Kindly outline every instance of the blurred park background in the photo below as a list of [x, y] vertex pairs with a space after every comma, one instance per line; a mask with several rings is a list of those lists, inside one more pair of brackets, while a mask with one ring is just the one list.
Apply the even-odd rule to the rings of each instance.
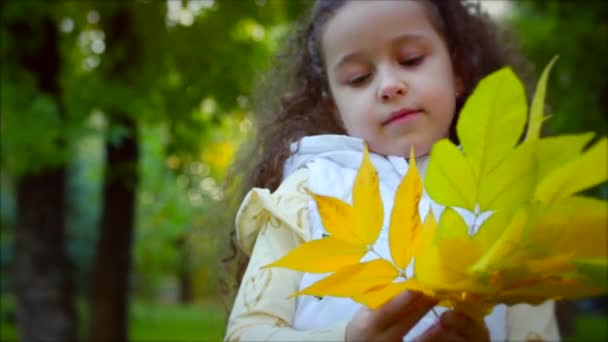
[[[312, 2], [305, 0], [204, 0], [70, 1], [2, 0], [0, 15], [0, 110], [1, 166], [0, 181], [0, 340], [34, 340], [42, 336], [51, 340], [214, 341], [222, 340], [227, 312], [218, 285], [223, 269], [220, 259], [229, 254], [227, 240], [233, 202], [222, 186], [230, 163], [255, 126], [252, 95], [258, 75], [269, 67], [281, 41]], [[475, 1], [504, 24], [512, 27], [531, 63], [534, 81], [545, 64], [556, 54], [561, 55], [549, 82], [548, 97], [551, 119], [545, 124], [551, 134], [592, 131], [605, 136], [608, 132], [608, 23], [608, 1]], [[606, 326], [607, 300], [601, 298], [560, 304], [566, 322], [561, 326], [568, 340], [604, 340], [608, 335]], [[591, 193], [608, 199], [606, 184]]]

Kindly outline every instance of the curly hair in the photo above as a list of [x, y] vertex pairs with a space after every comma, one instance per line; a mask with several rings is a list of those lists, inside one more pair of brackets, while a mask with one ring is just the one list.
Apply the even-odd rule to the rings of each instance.
[[[233, 170], [242, 174], [240, 199], [253, 187], [266, 188], [272, 191], [276, 190], [282, 180], [284, 163], [290, 155], [290, 144], [305, 136], [320, 134], [346, 134], [338, 119], [330, 114], [330, 91], [321, 49], [322, 34], [327, 23], [342, 6], [351, 0], [317, 0], [308, 14], [291, 35], [284, 50], [279, 55], [273, 68], [261, 81], [256, 94], [257, 134]], [[456, 102], [456, 114], [450, 129], [450, 139], [458, 144], [455, 130], [458, 114], [480, 79], [504, 66], [510, 66], [521, 72], [529, 66], [517, 52], [512, 35], [501, 29], [482, 12], [478, 3], [462, 0], [418, 0], [425, 4], [433, 25], [447, 45], [454, 71], [463, 83], [463, 90]], [[232, 254], [223, 262], [236, 263], [234, 285], [238, 287], [249, 259], [236, 248], [235, 231], [233, 226], [230, 242]]]

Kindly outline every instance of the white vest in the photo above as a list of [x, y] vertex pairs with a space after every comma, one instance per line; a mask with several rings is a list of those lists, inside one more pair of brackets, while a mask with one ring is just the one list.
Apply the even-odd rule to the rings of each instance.
[[[286, 161], [284, 178], [300, 168], [305, 167], [310, 169], [309, 188], [314, 193], [338, 198], [352, 205], [352, 186], [363, 156], [363, 140], [343, 135], [318, 135], [302, 138], [299, 143], [292, 144], [292, 156]], [[327, 329], [340, 322], [351, 320], [355, 313], [361, 308], [361, 304], [347, 298], [332, 297], [298, 296], [293, 326], [300, 330], [310, 330]], [[381, 194], [384, 206], [384, 221], [382, 230], [374, 248], [384, 258], [390, 259], [388, 239], [388, 227], [396, 190], [409, 167], [404, 157], [386, 156], [370, 153], [370, 158], [379, 176]], [[506, 341], [506, 305], [497, 305], [491, 313], [485, 317], [485, 322], [489, 329], [491, 341]], [[326, 231], [322, 224], [315, 202], [311, 198], [308, 209], [311, 234], [311, 239], [321, 239]], [[404, 340], [411, 340], [418, 336], [435, 323], [437, 318], [433, 312], [428, 312], [404, 338]], [[443, 207], [432, 201], [425, 192], [422, 197], [419, 206], [420, 216], [423, 220], [431, 207], [436, 218], [440, 216]], [[303, 289], [329, 274], [304, 273], [299, 289]], [[425, 157], [418, 157], [417, 163], [420, 174], [424, 175], [429, 159]], [[459, 211], [470, 227], [474, 216]], [[378, 258], [370, 252], [362, 258], [362, 262]], [[447, 308], [436, 306], [434, 311], [440, 314]], [[407, 276], [412, 276], [411, 264], [406, 271]]]

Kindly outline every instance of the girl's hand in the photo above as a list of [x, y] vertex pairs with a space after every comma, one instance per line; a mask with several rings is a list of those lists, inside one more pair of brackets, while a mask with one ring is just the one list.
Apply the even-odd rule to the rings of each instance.
[[392, 299], [376, 310], [372, 310], [365, 307], [359, 310], [353, 318], [347, 325], [345, 338], [347, 342], [356, 341], [401, 341], [407, 333], [437, 302], [433, 299], [416, 292], [405, 291]]
[[416, 339], [417, 342], [441, 341], [460, 342], [484, 342], [489, 341], [489, 332], [483, 320], [478, 321], [462, 313], [451, 310], [443, 313], [437, 323], [436, 323], [424, 333]]

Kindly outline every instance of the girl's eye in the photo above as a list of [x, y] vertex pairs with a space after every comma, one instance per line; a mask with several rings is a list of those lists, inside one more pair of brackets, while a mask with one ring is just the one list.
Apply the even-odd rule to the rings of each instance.
[[401, 65], [407, 67], [414, 67], [420, 64], [424, 60], [424, 56], [417, 56], [415, 57], [407, 58], [401, 61], [400, 62]]
[[348, 81], [348, 84], [354, 86], [360, 85], [362, 84], [369, 78], [370, 74], [364, 74], [366, 75], [361, 75], [353, 78]]

